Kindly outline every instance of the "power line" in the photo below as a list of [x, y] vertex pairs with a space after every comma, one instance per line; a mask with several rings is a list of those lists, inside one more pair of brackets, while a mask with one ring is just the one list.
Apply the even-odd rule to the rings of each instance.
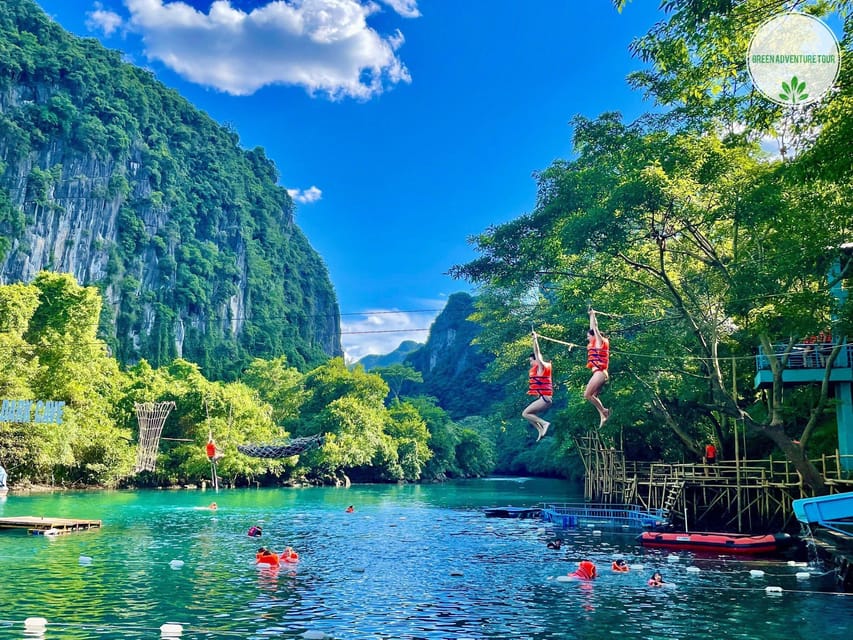
[[[443, 309], [418, 309], [414, 310], [395, 310], [373, 311], [352, 312], [340, 313], [339, 316], [364, 315], [381, 315], [394, 314], [417, 313], [439, 312]], [[323, 314], [327, 316], [331, 314]]]
[[341, 332], [341, 335], [352, 335], [367, 334], [390, 333], [413, 332], [417, 332], [430, 331], [430, 328], [419, 328], [415, 329], [401, 329], [379, 330], [356, 331], [346, 332]]

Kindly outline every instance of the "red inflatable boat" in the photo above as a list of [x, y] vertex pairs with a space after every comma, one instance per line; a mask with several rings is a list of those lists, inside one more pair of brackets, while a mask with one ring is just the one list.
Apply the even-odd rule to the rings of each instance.
[[794, 539], [789, 534], [781, 533], [753, 536], [745, 534], [727, 533], [675, 533], [653, 532], [648, 531], [641, 534], [637, 539], [643, 546], [679, 550], [728, 553], [733, 554], [767, 554], [780, 551], [791, 545]]

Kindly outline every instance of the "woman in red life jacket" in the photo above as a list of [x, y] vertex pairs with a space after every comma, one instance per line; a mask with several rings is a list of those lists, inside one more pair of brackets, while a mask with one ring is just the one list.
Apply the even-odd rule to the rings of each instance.
[[706, 463], [710, 465], [716, 463], [716, 446], [712, 443], [708, 443], [705, 448], [705, 453]]
[[659, 571], [655, 571], [651, 578], [648, 581], [648, 586], [659, 587], [666, 583], [665, 582], [662, 577]]
[[588, 382], [583, 397], [594, 406], [600, 415], [600, 426], [604, 425], [610, 415], [610, 410], [604, 407], [598, 396], [602, 388], [609, 380], [608, 368], [609, 364], [609, 340], [602, 335], [598, 328], [595, 309], [590, 308], [589, 312], [590, 326], [588, 333], [588, 355], [587, 368], [592, 369], [592, 375]]
[[630, 569], [625, 560], [623, 559], [617, 559], [612, 562], [612, 570], [616, 572], [628, 572]]
[[206, 445], [206, 454], [208, 458], [211, 462], [215, 462], [222, 458], [222, 455], [218, 449], [213, 439], [211, 438]]
[[536, 396], [536, 399], [527, 406], [522, 413], [522, 417], [530, 423], [538, 432], [537, 442], [544, 437], [551, 423], [540, 418], [538, 414], [543, 413], [551, 407], [553, 394], [552, 371], [552, 364], [543, 360], [539, 346], [537, 333], [533, 332], [533, 352], [530, 356], [529, 385], [528, 395]]
[[583, 580], [591, 580], [597, 578], [597, 569], [594, 563], [588, 560], [579, 562], [578, 569], [573, 572], [569, 573], [569, 576]]

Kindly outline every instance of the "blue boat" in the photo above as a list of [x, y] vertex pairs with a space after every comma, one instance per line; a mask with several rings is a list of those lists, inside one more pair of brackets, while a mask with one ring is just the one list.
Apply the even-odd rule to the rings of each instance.
[[810, 498], [798, 499], [793, 501], [793, 510], [798, 521], [805, 524], [814, 524], [843, 534], [847, 536], [853, 536], [853, 492]]
[[542, 506], [542, 519], [566, 529], [597, 526], [628, 531], [639, 531], [669, 525], [669, 519], [666, 511], [662, 509], [644, 509], [638, 505], [626, 504], [567, 503], [549, 503]]

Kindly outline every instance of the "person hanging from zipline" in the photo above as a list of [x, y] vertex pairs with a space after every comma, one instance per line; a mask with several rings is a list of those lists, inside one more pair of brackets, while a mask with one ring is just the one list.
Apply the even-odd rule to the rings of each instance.
[[206, 454], [210, 462], [215, 462], [222, 458], [223, 454], [221, 453], [212, 437], [213, 436], [209, 436], [209, 440], [206, 446]]
[[533, 342], [533, 352], [529, 357], [530, 368], [529, 373], [529, 388], [527, 394], [537, 398], [527, 406], [522, 413], [522, 417], [530, 423], [538, 432], [537, 442], [545, 436], [549, 427], [550, 423], [542, 419], [538, 414], [543, 413], [551, 407], [553, 399], [552, 364], [543, 360], [538, 341], [538, 337], [534, 330], [532, 334]]
[[592, 369], [592, 374], [587, 384], [583, 397], [590, 402], [598, 411], [600, 418], [599, 427], [603, 426], [610, 416], [610, 409], [604, 407], [598, 396], [601, 390], [609, 380], [608, 368], [609, 364], [609, 340], [600, 333], [594, 308], [590, 307], [589, 312], [590, 327], [588, 331], [588, 342], [587, 349], [588, 353], [587, 368]]

